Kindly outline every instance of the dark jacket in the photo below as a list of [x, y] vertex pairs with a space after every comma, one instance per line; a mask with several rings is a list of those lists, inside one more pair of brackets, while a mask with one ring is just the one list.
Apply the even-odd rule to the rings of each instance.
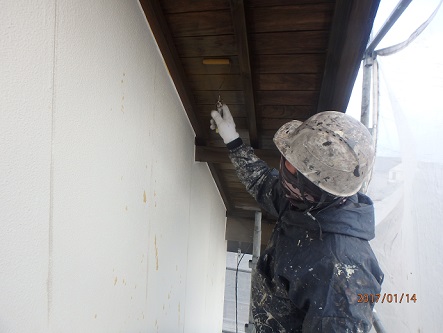
[[372, 325], [372, 311], [374, 304], [366, 301], [372, 296], [380, 293], [383, 274], [368, 241], [374, 237], [374, 211], [372, 201], [364, 194], [357, 194], [340, 203], [335, 203], [309, 215], [292, 209], [281, 188], [278, 173], [275, 169], [271, 169], [253, 153], [253, 149], [245, 145], [238, 139], [236, 144], [229, 144], [231, 160], [242, 183], [263, 209], [279, 218], [267, 248], [259, 259], [252, 287], [256, 299], [252, 304], [256, 324], [260, 333], [260, 326], [266, 327], [262, 332], [369, 332]]

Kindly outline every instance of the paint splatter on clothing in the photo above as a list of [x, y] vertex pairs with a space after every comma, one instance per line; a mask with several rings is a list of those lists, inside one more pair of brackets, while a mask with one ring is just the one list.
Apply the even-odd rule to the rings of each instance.
[[247, 191], [254, 197], [262, 209], [277, 217], [278, 221], [266, 249], [261, 255], [252, 276], [252, 308], [257, 333], [284, 332], [288, 333], [335, 332], [369, 332], [372, 325], [372, 311], [374, 303], [358, 303], [358, 294], [379, 294], [384, 276], [368, 241], [374, 237], [374, 214], [372, 201], [366, 196], [360, 193], [315, 212], [311, 211], [311, 215], [295, 209], [288, 202], [280, 185], [278, 173], [255, 155], [252, 148], [239, 142], [235, 147], [230, 146], [230, 158], [242, 183], [246, 186]]

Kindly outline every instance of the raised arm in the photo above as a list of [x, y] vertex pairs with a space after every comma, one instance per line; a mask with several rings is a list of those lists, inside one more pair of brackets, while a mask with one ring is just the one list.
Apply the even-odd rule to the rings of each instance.
[[221, 112], [211, 111], [211, 129], [218, 129], [218, 132], [229, 150], [229, 156], [235, 168], [237, 175], [248, 191], [263, 209], [276, 216], [278, 216], [282, 192], [279, 183], [278, 173], [276, 169], [271, 169], [265, 162], [257, 157], [254, 153], [253, 148], [243, 143], [235, 128], [235, 123], [228, 107], [224, 104]]

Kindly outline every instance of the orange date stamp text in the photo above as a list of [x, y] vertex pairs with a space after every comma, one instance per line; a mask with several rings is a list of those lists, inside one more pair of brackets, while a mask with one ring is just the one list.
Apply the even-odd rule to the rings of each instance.
[[360, 303], [417, 303], [417, 298], [416, 294], [404, 293], [392, 293], [372, 294], [368, 294], [357, 294], [358, 298], [357, 302]]

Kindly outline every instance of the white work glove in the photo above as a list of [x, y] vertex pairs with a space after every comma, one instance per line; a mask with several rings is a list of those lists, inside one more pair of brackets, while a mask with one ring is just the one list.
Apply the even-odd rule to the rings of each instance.
[[235, 124], [232, 116], [228, 107], [223, 103], [222, 110], [222, 117], [218, 111], [212, 111], [211, 114], [212, 119], [210, 121], [211, 124], [210, 127], [213, 130], [218, 129], [218, 132], [222, 138], [225, 144], [227, 144], [233, 141], [239, 137], [239, 135], [235, 128]]

